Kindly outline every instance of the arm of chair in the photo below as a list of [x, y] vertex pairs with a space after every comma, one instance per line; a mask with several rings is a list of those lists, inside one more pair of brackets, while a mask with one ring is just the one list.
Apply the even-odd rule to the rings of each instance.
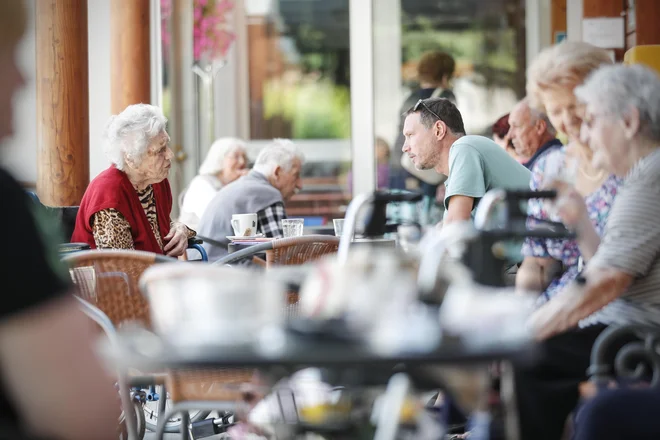
[[606, 387], [612, 380], [623, 379], [630, 381], [640, 381], [650, 378], [652, 387], [658, 387], [660, 383], [660, 327], [632, 325], [624, 326], [610, 326], [599, 335], [593, 346], [591, 354], [591, 364], [588, 370], [588, 374], [597, 387]]
[[253, 257], [257, 254], [269, 250], [273, 249], [273, 241], [269, 241], [254, 245], [249, 247], [227, 255], [212, 263], [212, 264], [223, 265], [232, 264], [237, 262], [243, 259]]
[[188, 245], [187, 249], [194, 249], [198, 251], [200, 253], [201, 257], [201, 261], [207, 262], [208, 260], [208, 256], [206, 251], [202, 245], [203, 244], [203, 240], [198, 237], [193, 237], [189, 239], [188, 240]]

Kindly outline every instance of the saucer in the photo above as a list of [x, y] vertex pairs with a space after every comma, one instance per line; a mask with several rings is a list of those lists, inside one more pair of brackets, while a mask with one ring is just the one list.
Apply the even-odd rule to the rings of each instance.
[[264, 237], [264, 233], [260, 233], [255, 235], [249, 236], [226, 236], [226, 238], [232, 241], [246, 241], [258, 239]]

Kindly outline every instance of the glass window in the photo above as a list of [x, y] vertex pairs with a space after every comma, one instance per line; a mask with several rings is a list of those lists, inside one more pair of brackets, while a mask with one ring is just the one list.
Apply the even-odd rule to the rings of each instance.
[[[524, 3], [516, 0], [408, 0], [401, 0], [401, 62], [402, 98], [399, 109], [391, 109], [400, 115], [420, 99], [438, 96], [447, 97], [454, 100], [462, 114], [467, 133], [492, 136], [491, 127], [498, 118], [509, 112], [518, 99], [524, 97], [525, 77], [525, 50]], [[424, 209], [426, 222], [435, 223], [441, 219], [443, 212], [443, 185], [425, 183], [402, 168], [402, 155], [403, 137], [400, 132], [403, 120], [397, 115], [399, 126], [395, 135], [389, 138], [390, 132], [378, 134], [391, 144], [389, 179], [390, 188], [422, 190], [425, 195]], [[376, 94], [377, 107], [382, 95], [379, 90]]]
[[286, 207], [288, 216], [304, 217], [306, 227], [323, 226], [332, 231], [332, 218], [342, 218], [350, 196], [348, 192], [350, 181], [350, 142], [351, 130], [348, 0], [268, 0], [246, 2], [248, 16], [247, 33], [249, 84], [250, 137], [253, 145], [261, 145], [274, 138], [291, 138], [303, 148], [306, 158], [303, 174], [303, 190], [289, 201]]
[[350, 139], [350, 98], [348, 20], [348, 0], [277, 0], [271, 2], [271, 7], [266, 15], [250, 17], [248, 28], [250, 95], [250, 133], [252, 139], [270, 139], [276, 137], [299, 139]]

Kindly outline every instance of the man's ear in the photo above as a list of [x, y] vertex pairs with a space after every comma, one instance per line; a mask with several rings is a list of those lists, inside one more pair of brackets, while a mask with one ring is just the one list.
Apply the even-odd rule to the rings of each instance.
[[278, 181], [282, 173], [282, 169], [278, 164], [273, 171], [272, 175], [275, 180]]
[[433, 128], [435, 137], [439, 140], [441, 140], [445, 137], [447, 130], [446, 124], [443, 121], [440, 120], [436, 121]]
[[535, 123], [535, 128], [536, 132], [539, 136], [543, 134], [546, 130], [547, 129], [547, 125], [545, 121], [543, 119], [539, 118]]

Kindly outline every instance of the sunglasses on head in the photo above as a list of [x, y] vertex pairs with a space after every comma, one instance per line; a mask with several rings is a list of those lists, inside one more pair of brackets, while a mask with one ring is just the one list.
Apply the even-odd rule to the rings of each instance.
[[413, 112], [415, 112], [419, 111], [422, 106], [425, 109], [429, 112], [439, 120], [443, 120], [438, 115], [427, 106], [424, 99], [420, 99], [415, 105], [413, 108]]

